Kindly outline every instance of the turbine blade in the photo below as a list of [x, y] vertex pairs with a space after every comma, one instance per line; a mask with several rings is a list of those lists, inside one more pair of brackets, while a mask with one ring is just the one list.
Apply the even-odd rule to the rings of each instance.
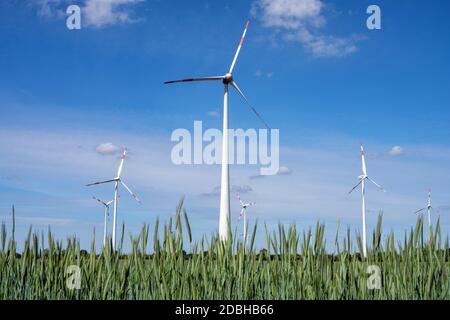
[[363, 179], [359, 179], [361, 180], [347, 193], [350, 194], [362, 183]]
[[121, 180], [120, 181], [120, 182], [126, 189], [136, 201], [140, 204], [141, 204], [141, 202], [134, 192], [132, 192], [130, 188]]
[[239, 43], [238, 47], [231, 65], [229, 71], [230, 75], [232, 73], [236, 62], [242, 46], [243, 42], [244, 41], [247, 30], [248, 29], [249, 21], [247, 21], [243, 34]]
[[89, 186], [101, 184], [112, 182], [115, 182], [119, 179], [115, 178], [113, 179], [101, 181], [96, 182], [88, 184], [85, 186]]
[[238, 199], [242, 207], [244, 205], [243, 201], [242, 201], [240, 196], [238, 192], [237, 196], [237, 200]]
[[120, 158], [121, 160], [118, 170], [117, 175], [118, 180], [120, 178], [123, 167], [123, 165], [126, 155], [127, 151], [126, 147], [123, 151], [123, 152]]
[[247, 104], [256, 115], [262, 122], [265, 126], [266, 128], [270, 130], [270, 128], [257, 111], [250, 103], [235, 81], [231, 81], [230, 83], [237, 91], [243, 98]]
[[378, 184], [373, 180], [369, 177], [366, 178], [370, 181], [381, 190], [381, 191], [386, 192], [386, 191], [382, 186]]
[[419, 210], [418, 210], [415, 212], [413, 213], [415, 214], [419, 213], [427, 209], [428, 208], [423, 208]]
[[97, 201], [105, 206], [109, 205], [108, 204], [98, 198], [94, 197], [93, 198], [94, 200], [98, 200]]
[[364, 148], [362, 144], [361, 146], [361, 151], [362, 167], [362, 171], [363, 175], [367, 175], [366, 164], [365, 159]]
[[242, 208], [240, 213], [238, 221], [239, 220], [243, 217], [243, 215], [245, 210], [246, 209]]
[[177, 80], [173, 80], [164, 82], [164, 84], [169, 84], [183, 82], [187, 82], [202, 81], [221, 80], [225, 79], [224, 78], [224, 76], [212, 76], [210, 77], [192, 78], [183, 79]]

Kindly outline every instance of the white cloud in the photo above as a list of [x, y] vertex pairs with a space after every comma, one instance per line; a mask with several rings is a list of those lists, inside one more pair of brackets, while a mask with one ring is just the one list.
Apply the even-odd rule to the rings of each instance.
[[400, 156], [405, 154], [405, 153], [404, 149], [400, 146], [396, 145], [398, 146], [393, 146], [388, 153], [391, 156]]
[[38, 16], [50, 18], [51, 17], [56, 17], [60, 18], [64, 16], [65, 10], [64, 11], [61, 4], [66, 3], [66, 5], [69, 5], [67, 0], [38, 0], [36, 1], [31, 2], [32, 5], [36, 5], [37, 7], [37, 12]]
[[347, 38], [337, 38], [333, 36], [315, 35], [305, 29], [306, 30], [301, 30], [294, 34], [291, 34], [287, 36], [288, 39], [301, 42], [311, 53], [315, 58], [324, 57], [343, 57], [356, 51], [357, 51], [356, 43], [361, 37], [354, 36]]
[[267, 77], [269, 79], [273, 77], [274, 73], [275, 72], [263, 72], [262, 70], [258, 69], [257, 69], [254, 74], [255, 76], [259, 78], [262, 77]]
[[105, 155], [111, 154], [115, 154], [119, 152], [120, 151], [120, 147], [109, 142], [108, 143], [104, 143], [97, 146], [95, 150], [99, 153]]
[[[230, 193], [235, 194], [247, 194], [253, 191], [253, 189], [251, 186], [247, 185], [240, 186], [238, 185], [232, 185], [230, 189]], [[221, 187], [220, 186], [216, 186], [212, 192], [200, 194], [203, 196], [210, 197], [218, 197], [220, 194]]]
[[281, 166], [278, 171], [277, 174], [280, 175], [287, 175], [292, 173], [292, 172], [288, 167], [282, 166]]
[[27, 225], [42, 226], [71, 226], [76, 224], [78, 220], [61, 218], [43, 217], [36, 217], [18, 216], [16, 218], [19, 223], [22, 223]]
[[254, 15], [258, 15], [264, 24], [269, 27], [278, 27], [296, 30], [308, 23], [317, 26], [323, 25], [325, 21], [321, 14], [322, 13], [323, 5], [320, 0], [258, 0], [253, 3], [252, 12]]
[[37, 2], [39, 7], [38, 10], [38, 15], [43, 16], [51, 16], [53, 15], [53, 11], [51, 2], [53, 1], [49, 0], [41, 0]]
[[362, 39], [362, 37], [338, 37], [323, 34], [320, 29], [326, 24], [326, 19], [324, 15], [324, 4], [322, 0], [255, 0], [252, 6], [251, 14], [261, 21], [264, 26], [284, 31], [285, 39], [301, 43], [314, 57], [342, 57], [354, 52], [357, 50], [356, 43]]
[[216, 111], [210, 111], [206, 113], [208, 114], [206, 115], [213, 117], [219, 117], [220, 114]]
[[[274, 175], [288, 175], [292, 174], [292, 172], [288, 167], [284, 166], [280, 166], [276, 174]], [[270, 175], [255, 175], [248, 177], [251, 179], [255, 179], [267, 177], [270, 177]]]
[[85, 18], [85, 22], [87, 26], [101, 27], [108, 26], [116, 24], [131, 23], [136, 21], [136, 19], [132, 18], [129, 10], [129, 7], [143, 1], [144, 0], [86, 0], [85, 6], [82, 9], [83, 17]]
[[[132, 17], [133, 12], [131, 6], [135, 5], [144, 1], [145, 0], [85, 0], [79, 4], [81, 8], [82, 26], [99, 28], [119, 24], [133, 23], [140, 20]], [[66, 7], [73, 3], [69, 0], [33, 0], [30, 4], [37, 7], [37, 14], [42, 17], [63, 19], [62, 18], [66, 17]]]

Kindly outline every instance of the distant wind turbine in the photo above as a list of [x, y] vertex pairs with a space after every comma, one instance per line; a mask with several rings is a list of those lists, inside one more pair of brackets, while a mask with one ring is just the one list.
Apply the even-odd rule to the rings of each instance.
[[243, 236], [244, 242], [243, 240], [244, 246], [245, 246], [247, 242], [247, 208], [256, 204], [255, 202], [251, 202], [247, 203], [242, 201], [239, 194], [238, 193], [237, 197], [240, 203], [241, 207], [241, 209], [239, 219], [243, 218], [243, 222], [244, 226], [243, 225], [244, 231]]
[[107, 229], [109, 217], [109, 210], [110, 206], [114, 201], [115, 200], [111, 200], [107, 202], [105, 202], [95, 197], [92, 198], [102, 204], [105, 208], [104, 215], [104, 229], [103, 244], [104, 248], [106, 246], [107, 234]]
[[427, 206], [415, 212], [417, 214], [422, 212], [426, 210], [427, 211], [428, 221], [428, 226], [431, 227], [431, 211], [434, 210], [435, 210], [431, 203], [431, 190], [429, 190], [428, 197], [428, 201]]
[[237, 92], [241, 95], [245, 102], [269, 130], [269, 127], [249, 101], [239, 87], [233, 77], [233, 71], [239, 54], [249, 25], [249, 21], [247, 21], [245, 28], [233, 60], [227, 74], [220, 76], [216, 76], [192, 78], [164, 82], [167, 84], [182, 82], [207, 81], [222, 81], [224, 88], [224, 98], [223, 121], [223, 125], [221, 175], [221, 188], [220, 205], [219, 228], [219, 235], [220, 239], [226, 241], [228, 238], [228, 227], [230, 216], [230, 196], [229, 161], [228, 120], [228, 84], [235, 88]]
[[119, 183], [127, 190], [136, 201], [140, 204], [142, 202], [138, 198], [135, 193], [133, 193], [129, 187], [124, 183], [121, 177], [122, 170], [127, 150], [125, 149], [121, 156], [121, 161], [117, 172], [117, 176], [113, 179], [96, 182], [86, 185], [89, 186], [107, 183], [114, 182], [114, 208], [113, 225], [112, 240], [113, 250], [115, 250], [116, 246], [117, 219], [118, 199], [118, 191]]
[[386, 193], [386, 190], [370, 178], [367, 174], [365, 158], [363, 145], [361, 145], [362, 172], [362, 173], [363, 174], [358, 177], [359, 181], [349, 192], [350, 195], [360, 184], [362, 187], [362, 213], [363, 235], [363, 256], [366, 257], [367, 255], [366, 228], [366, 218], [365, 195], [365, 181], [367, 180], [371, 182], [381, 190]]

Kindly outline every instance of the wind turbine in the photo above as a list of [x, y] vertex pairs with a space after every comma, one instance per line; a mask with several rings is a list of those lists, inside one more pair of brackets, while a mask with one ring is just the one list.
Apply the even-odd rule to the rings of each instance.
[[366, 218], [365, 195], [365, 181], [367, 180], [371, 182], [381, 190], [386, 193], [386, 191], [383, 187], [378, 184], [367, 175], [366, 165], [363, 145], [361, 145], [362, 172], [362, 173], [363, 174], [358, 177], [359, 181], [349, 192], [350, 195], [359, 185], [361, 185], [362, 193], [362, 212], [363, 234], [363, 253], [364, 259], [367, 255], [366, 228]]
[[123, 165], [127, 151], [125, 148], [122, 154], [120, 164], [118, 169], [116, 177], [112, 179], [86, 184], [89, 186], [107, 183], [114, 182], [114, 205], [113, 228], [112, 239], [113, 251], [116, 247], [116, 241], [117, 221], [118, 199], [118, 193], [119, 183], [127, 190], [136, 201], [140, 204], [142, 202], [138, 198], [135, 193], [133, 193], [129, 187], [122, 180], [121, 176]]
[[246, 25], [230, 67], [226, 75], [183, 79], [164, 82], [165, 84], [169, 84], [181, 82], [208, 81], [222, 81], [224, 88], [223, 126], [222, 147], [221, 178], [220, 210], [219, 223], [219, 236], [221, 240], [226, 241], [228, 238], [228, 225], [230, 217], [230, 190], [229, 167], [229, 158], [228, 114], [228, 86], [231, 84], [242, 97], [246, 103], [267, 128], [270, 129], [269, 127], [256, 110], [250, 103], [236, 82], [233, 77], [233, 71], [239, 54], [249, 25], [249, 21], [247, 21]]
[[242, 217], [243, 218], [244, 230], [244, 236], [243, 234], [244, 240], [244, 245], [246, 244], [247, 240], [247, 215], [246, 217], [247, 212], [247, 208], [256, 204], [257, 203], [253, 202], [246, 203], [242, 201], [239, 194], [238, 193], [237, 197], [239, 201], [241, 206], [241, 210], [239, 218], [239, 221]]
[[431, 210], [435, 210], [434, 209], [431, 204], [431, 190], [429, 190], [428, 197], [428, 201], [427, 206], [415, 212], [417, 214], [422, 212], [426, 210], [427, 211], [428, 221], [428, 226], [431, 227]]
[[105, 207], [104, 216], [104, 231], [103, 242], [103, 246], [106, 246], [107, 234], [107, 228], [109, 217], [109, 210], [110, 206], [114, 201], [112, 200], [105, 202], [95, 197], [92, 198], [95, 200], [96, 200]]

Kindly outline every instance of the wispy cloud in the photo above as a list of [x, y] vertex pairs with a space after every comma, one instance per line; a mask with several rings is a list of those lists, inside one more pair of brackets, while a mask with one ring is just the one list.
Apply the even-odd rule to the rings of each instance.
[[[142, 18], [138, 18], [132, 7], [146, 0], [85, 0], [75, 4], [80, 4], [81, 9], [82, 27], [88, 27], [101, 28], [115, 25], [133, 23], [138, 21]], [[61, 19], [66, 17], [66, 7], [73, 3], [69, 0], [32, 0], [31, 5], [37, 8], [37, 14], [42, 17], [49, 18], [54, 18]]]
[[68, 6], [69, 4], [68, 0], [37, 0], [33, 1], [30, 1], [31, 5], [32, 5], [36, 6], [37, 10], [37, 15], [42, 17], [51, 18], [58, 17], [56, 18], [61, 18], [65, 15], [65, 10], [63, 9], [63, 5], [64, 5]]
[[[253, 189], [251, 186], [247, 185], [240, 186], [236, 185], [232, 185], [230, 189], [231, 194], [232, 193], [239, 194], [247, 194], [253, 191]], [[200, 194], [203, 196], [206, 197], [218, 197], [220, 194], [221, 188], [220, 186], [216, 186], [212, 192]]]
[[283, 31], [284, 39], [301, 43], [311, 54], [314, 57], [343, 57], [356, 51], [358, 42], [363, 39], [361, 36], [337, 37], [332, 35], [328, 35], [323, 32], [323, 28], [326, 24], [326, 18], [324, 12], [325, 6], [322, 0], [255, 0], [252, 5], [251, 14], [262, 22], [265, 27]]
[[[285, 166], [280, 166], [280, 167], [277, 172], [276, 175], [288, 175], [292, 174], [292, 170]], [[249, 177], [251, 179], [257, 179], [266, 177], [270, 177], [271, 176], [263, 175], [254, 175]]]
[[400, 146], [396, 145], [391, 148], [388, 153], [391, 156], [400, 156], [405, 154], [405, 150]]
[[[17, 223], [21, 223], [26, 225], [41, 226], [56, 226], [60, 227], [65, 226], [71, 226], [75, 225], [80, 222], [78, 221], [73, 219], [59, 218], [43, 217], [21, 216], [17, 216], [16, 214], [16, 219]], [[11, 220], [11, 216], [2, 216], [1, 215], [0, 220], [5, 221]]]
[[417, 155], [415, 156], [422, 154], [423, 152], [419, 150], [412, 150], [408, 148], [408, 150], [405, 149], [405, 147], [398, 145], [394, 145], [388, 149], [380, 150], [376, 152], [372, 153], [373, 152], [366, 153], [366, 158], [369, 159], [391, 158], [406, 156], [410, 156]]
[[263, 72], [262, 70], [258, 69], [257, 69], [254, 74], [255, 76], [259, 78], [264, 77], [268, 78], [269, 79], [273, 77], [274, 73], [275, 72]]
[[104, 155], [108, 155], [117, 154], [121, 149], [120, 147], [110, 142], [106, 143], [103, 143], [97, 146], [95, 150], [96, 150], [97, 153]]
[[288, 175], [292, 173], [292, 172], [288, 167], [282, 166], [281, 166], [278, 171], [277, 174], [280, 175]]
[[220, 116], [219, 112], [215, 111], [211, 111], [207, 112], [207, 115], [211, 117], [218, 117]]
[[141, 2], [144, 0], [86, 0], [85, 5], [82, 9], [82, 12], [85, 17], [86, 26], [100, 27], [104, 27], [117, 24], [132, 23], [138, 21], [139, 19], [133, 16], [131, 6]]

